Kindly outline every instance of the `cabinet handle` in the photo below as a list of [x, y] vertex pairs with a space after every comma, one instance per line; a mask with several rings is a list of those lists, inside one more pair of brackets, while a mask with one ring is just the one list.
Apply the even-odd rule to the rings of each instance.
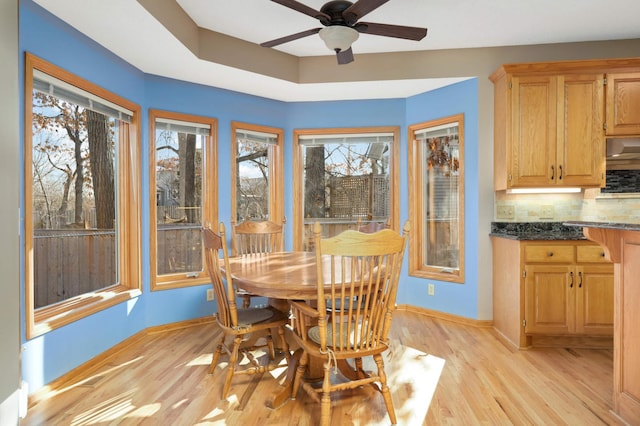
[[578, 272], [579, 279], [579, 283], [578, 287], [581, 288], [582, 288], [582, 272], [580, 272], [582, 271]]
[[554, 254], [551, 250], [548, 254], [549, 257], [552, 257]]
[[551, 179], [552, 181], [555, 177], [555, 169], [554, 165], [551, 165]]
[[562, 180], [563, 172], [562, 165], [559, 165], [559, 175], [558, 180]]
[[574, 282], [574, 276], [573, 272], [570, 272], [570, 288], [573, 288]]
[[603, 257], [605, 257], [605, 253], [603, 252], [601, 252], [600, 256]]

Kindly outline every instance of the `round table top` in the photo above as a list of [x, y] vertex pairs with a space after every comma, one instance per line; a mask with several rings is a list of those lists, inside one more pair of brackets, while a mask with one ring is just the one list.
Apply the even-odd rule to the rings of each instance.
[[239, 256], [229, 258], [232, 278], [237, 286], [250, 293], [272, 298], [298, 300], [317, 299], [317, 291], [316, 254], [309, 252], [278, 252], [272, 253]]

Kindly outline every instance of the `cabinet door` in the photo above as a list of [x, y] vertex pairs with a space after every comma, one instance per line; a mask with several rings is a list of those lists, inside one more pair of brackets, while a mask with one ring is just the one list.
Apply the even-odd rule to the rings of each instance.
[[573, 266], [567, 265], [525, 265], [525, 333], [532, 334], [545, 334], [549, 335], [568, 334], [575, 328], [574, 299], [575, 274]]
[[553, 76], [540, 76], [528, 77], [513, 77], [511, 91], [511, 141], [510, 170], [509, 175], [510, 187], [534, 187], [555, 185], [557, 174], [555, 163], [556, 149], [556, 114], [557, 78]]
[[557, 136], [557, 146], [556, 161], [557, 171], [556, 184], [564, 186], [604, 186], [605, 180], [605, 160], [606, 152], [603, 125], [604, 115], [604, 74], [587, 74], [583, 75], [568, 75], [558, 77]]
[[583, 265], [576, 267], [576, 283], [575, 287], [576, 293], [576, 333], [580, 334], [599, 335], [613, 335], [614, 291], [614, 278], [612, 265]]
[[635, 135], [640, 134], [640, 73], [613, 73], [607, 74], [606, 103], [606, 135]]

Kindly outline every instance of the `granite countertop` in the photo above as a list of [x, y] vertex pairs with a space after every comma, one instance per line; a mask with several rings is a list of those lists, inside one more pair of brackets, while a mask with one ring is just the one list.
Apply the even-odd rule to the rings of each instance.
[[584, 227], [599, 228], [614, 229], [623, 230], [640, 231], [640, 223], [631, 223], [609, 222], [583, 221], [568, 221], [563, 223], [564, 226], [571, 227], [579, 227], [576, 229], [580, 229]]
[[516, 240], [584, 240], [586, 239], [582, 232], [582, 228], [575, 225], [568, 226], [560, 222], [492, 222], [490, 236]]

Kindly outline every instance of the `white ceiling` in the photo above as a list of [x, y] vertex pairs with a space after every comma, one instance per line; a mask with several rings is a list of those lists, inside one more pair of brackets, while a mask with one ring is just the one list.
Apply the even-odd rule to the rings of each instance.
[[[359, 54], [401, 51], [417, 51], [446, 49], [640, 38], [640, 0], [540, 0], [528, 1], [502, 0], [391, 0], [364, 17], [362, 21], [429, 28], [427, 36], [419, 42], [362, 34], [353, 46], [356, 62]], [[304, 84], [298, 84], [198, 59], [135, 0], [33, 0], [38, 4], [144, 72], [287, 101], [382, 98], [406, 97], [450, 84], [462, 79], [433, 79]], [[268, 0], [175, 0], [198, 26], [257, 44], [294, 33], [321, 26], [317, 20]], [[281, 51], [297, 56], [334, 55], [324, 45], [317, 34], [276, 47]], [[299, 0], [303, 4], [319, 10], [326, 0]]]

